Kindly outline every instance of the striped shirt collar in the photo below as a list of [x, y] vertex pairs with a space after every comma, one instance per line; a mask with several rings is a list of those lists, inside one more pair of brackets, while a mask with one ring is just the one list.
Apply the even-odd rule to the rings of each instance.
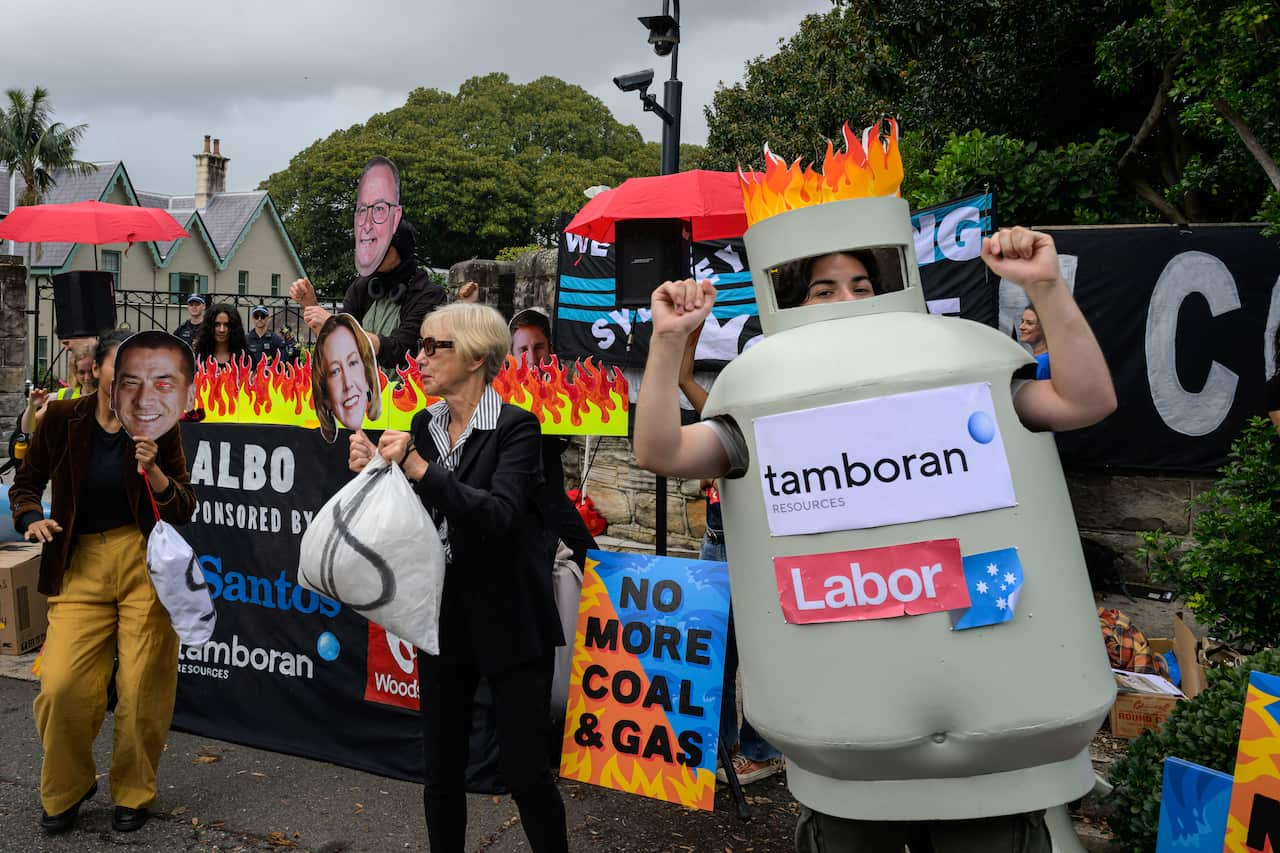
[[491, 385], [487, 385], [466, 427], [460, 435], [456, 444], [451, 446], [449, 437], [450, 413], [447, 401], [442, 399], [428, 407], [428, 411], [431, 416], [429, 430], [439, 455], [440, 461], [451, 470], [456, 467], [463, 446], [473, 430], [495, 430], [503, 401]]

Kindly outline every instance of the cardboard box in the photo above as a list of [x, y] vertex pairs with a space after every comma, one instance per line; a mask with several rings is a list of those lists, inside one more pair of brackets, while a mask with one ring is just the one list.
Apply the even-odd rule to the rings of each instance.
[[0, 547], [0, 654], [18, 655], [37, 650], [44, 640], [47, 630], [47, 598], [37, 591], [39, 564], [42, 546], [28, 543], [2, 543]]
[[1130, 739], [1137, 738], [1144, 730], [1158, 728], [1168, 717], [1179, 702], [1197, 695], [1205, 688], [1205, 674], [1198, 659], [1196, 638], [1178, 613], [1175, 617], [1175, 638], [1150, 638], [1148, 642], [1154, 652], [1164, 654], [1172, 651], [1177, 658], [1181, 677], [1181, 688], [1158, 676], [1113, 669], [1118, 694], [1110, 716], [1111, 731], [1114, 736]]
[[1113, 669], [1118, 694], [1110, 715], [1111, 732], [1114, 736], [1130, 739], [1138, 737], [1145, 730], [1158, 727], [1166, 720], [1178, 703], [1187, 697], [1168, 680], [1156, 675], [1142, 674]]

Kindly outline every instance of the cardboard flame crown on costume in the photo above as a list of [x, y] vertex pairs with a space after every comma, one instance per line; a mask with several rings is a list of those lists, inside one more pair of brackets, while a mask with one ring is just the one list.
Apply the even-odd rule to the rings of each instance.
[[765, 169], [763, 176], [739, 171], [748, 225], [789, 210], [845, 199], [898, 195], [904, 173], [898, 145], [897, 120], [889, 119], [889, 134], [881, 139], [879, 124], [866, 128], [860, 141], [845, 122], [843, 127], [844, 151], [837, 153], [829, 140], [821, 174], [808, 165], [801, 169], [799, 158], [790, 165], [765, 145]]

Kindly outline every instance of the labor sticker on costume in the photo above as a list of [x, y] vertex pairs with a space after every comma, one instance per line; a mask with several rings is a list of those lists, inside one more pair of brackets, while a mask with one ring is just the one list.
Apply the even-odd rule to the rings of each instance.
[[779, 598], [785, 621], [795, 624], [892, 618], [970, 607], [970, 595], [966, 584], [958, 539], [944, 539], [875, 548], [811, 555], [775, 557], [774, 564]]
[[766, 514], [771, 535], [782, 536], [866, 528], [950, 517], [1016, 505], [1011, 475], [987, 382], [918, 391], [756, 418], [753, 423]]

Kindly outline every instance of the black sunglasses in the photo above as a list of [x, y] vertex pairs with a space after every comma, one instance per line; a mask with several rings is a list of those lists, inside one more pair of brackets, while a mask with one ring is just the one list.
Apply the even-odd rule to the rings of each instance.
[[415, 352], [421, 352], [429, 357], [435, 354], [438, 349], [452, 349], [455, 345], [453, 340], [438, 340], [430, 336], [417, 339], [415, 346]]

